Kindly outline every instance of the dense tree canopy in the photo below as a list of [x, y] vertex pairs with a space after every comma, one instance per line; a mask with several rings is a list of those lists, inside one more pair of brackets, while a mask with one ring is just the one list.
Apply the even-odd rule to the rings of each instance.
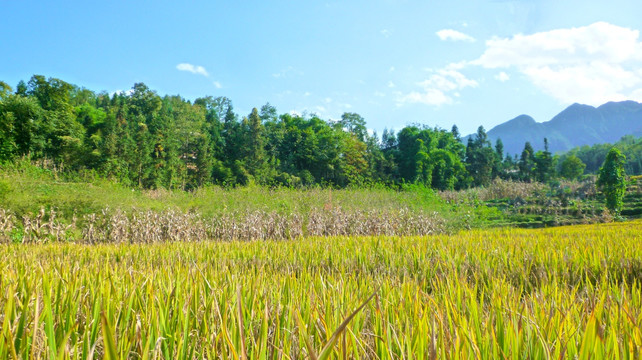
[[[555, 177], [556, 158], [548, 150], [535, 153], [528, 142], [519, 160], [505, 155], [501, 139], [492, 146], [482, 126], [464, 145], [456, 125], [451, 131], [419, 125], [408, 126], [396, 132], [385, 129], [381, 138], [368, 132], [365, 120], [358, 113], [344, 113], [338, 121], [324, 120], [315, 115], [280, 114], [268, 103], [244, 116], [235, 113], [231, 100], [225, 97], [201, 97], [191, 102], [179, 96], [161, 96], [142, 83], [135, 83], [131, 91], [112, 94], [93, 92], [58, 79], [35, 75], [26, 83], [22, 81], [14, 89], [0, 81], [0, 163], [23, 157], [54, 166], [63, 171], [90, 171], [133, 187], [190, 189], [209, 184], [232, 186], [254, 183], [275, 186], [296, 186], [319, 185], [340, 187], [378, 183], [394, 186], [405, 183], [416, 183], [439, 190], [458, 189], [474, 186], [486, 186], [496, 177], [533, 181], [547, 181]], [[573, 154], [591, 170], [594, 162], [603, 163], [600, 147], [574, 150]], [[583, 169], [572, 157], [563, 166], [564, 177], [577, 177]], [[637, 168], [629, 173], [639, 173], [641, 156], [632, 155], [626, 165]], [[627, 139], [628, 148], [642, 148], [641, 140]]]
[[598, 144], [591, 146], [584, 146], [575, 148], [560, 156], [560, 165], [567, 157], [574, 156], [580, 159], [585, 165], [585, 172], [588, 173], [596, 174], [604, 162], [609, 151], [614, 147], [620, 150], [623, 155], [627, 158], [624, 165], [627, 174], [642, 174], [642, 138], [637, 138], [631, 135], [627, 135], [617, 142], [613, 144]]

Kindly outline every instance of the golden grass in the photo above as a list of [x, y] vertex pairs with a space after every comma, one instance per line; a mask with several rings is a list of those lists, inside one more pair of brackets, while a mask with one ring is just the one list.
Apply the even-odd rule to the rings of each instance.
[[493, 229], [423, 237], [316, 237], [287, 241], [174, 242], [151, 244], [112, 244], [90, 245], [58, 243], [0, 246], [0, 358], [96, 359], [100, 358], [165, 359], [221, 358], [282, 359], [328, 358], [497, 359], [640, 359], [642, 344], [642, 221], [533, 230]]

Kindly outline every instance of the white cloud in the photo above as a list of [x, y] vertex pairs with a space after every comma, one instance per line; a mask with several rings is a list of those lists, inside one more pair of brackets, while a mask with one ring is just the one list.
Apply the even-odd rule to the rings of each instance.
[[374, 96], [379, 97], [384, 97], [386, 96], [385, 93], [379, 91], [375, 91], [374, 94]]
[[393, 72], [397, 69], [393, 66], [392, 66], [389, 68], [389, 72]]
[[428, 79], [416, 84], [423, 88], [423, 91], [413, 91], [405, 95], [401, 94], [398, 99], [398, 105], [406, 103], [420, 103], [434, 106], [438, 106], [446, 104], [452, 104], [454, 101], [453, 97], [460, 97], [459, 91], [469, 87], [474, 88], [479, 85], [477, 81], [468, 78], [460, 72], [450, 67], [446, 67], [435, 71]]
[[426, 89], [423, 93], [414, 91], [401, 97], [398, 102], [398, 106], [404, 103], [421, 103], [423, 104], [437, 106], [445, 104], [449, 104], [453, 102], [453, 99], [445, 94], [443, 91], [436, 89]]
[[389, 38], [391, 34], [391, 31], [387, 29], [384, 29], [379, 32], [386, 38]]
[[277, 73], [273, 73], [272, 76], [275, 78], [282, 78], [298, 76], [302, 76], [303, 72], [291, 66], [288, 66]]
[[294, 93], [290, 90], [286, 90], [275, 94], [274, 96], [280, 99], [289, 97]]
[[181, 63], [176, 66], [176, 68], [180, 71], [186, 71], [190, 72], [194, 74], [199, 74], [207, 77], [210, 75], [209, 74], [203, 66], [197, 66], [192, 64], [186, 63]]
[[505, 82], [509, 80], [510, 80], [510, 76], [505, 72], [501, 71], [503, 72], [501, 72], [495, 76], [495, 79], [501, 82]]
[[474, 38], [464, 33], [451, 29], [444, 29], [442, 30], [436, 32], [436, 33], [439, 38], [444, 41], [450, 40], [453, 41], [459, 41], [474, 42], [475, 40]]
[[[469, 62], [467, 61], [459, 61], [461, 62], [452, 63], [448, 64], [445, 68], [445, 69], [452, 70], [460, 70], [466, 68], [469, 64]], [[428, 69], [429, 71], [432, 69]]]
[[554, 30], [527, 35], [518, 34], [510, 38], [494, 38], [486, 42], [486, 49], [482, 56], [470, 63], [493, 69], [514, 68], [526, 76], [536, 86], [546, 93], [564, 103], [580, 102], [592, 105], [599, 105], [608, 101], [615, 101], [627, 99], [642, 100], [642, 44], [639, 40], [639, 31], [614, 25], [604, 22], [598, 22], [588, 26]]
[[391, 81], [389, 81], [387, 85], [389, 88], [394, 88], [396, 85]]
[[214, 81], [213, 84], [217, 89], [221, 89], [222, 88], [222, 84], [218, 81]]
[[631, 99], [642, 99], [642, 88], [641, 88], [634, 90], [631, 94]]

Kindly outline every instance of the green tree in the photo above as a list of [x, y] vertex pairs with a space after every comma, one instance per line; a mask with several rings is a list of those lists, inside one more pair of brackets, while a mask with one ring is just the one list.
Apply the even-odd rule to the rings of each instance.
[[264, 146], [265, 146], [264, 129], [258, 110], [254, 107], [248, 118], [243, 119], [244, 134], [245, 133], [243, 146], [245, 161], [245, 167], [251, 175], [261, 182], [261, 177], [264, 173], [266, 160]]
[[130, 170], [130, 164], [135, 161], [136, 155], [135, 156], [136, 145], [133, 137], [133, 133], [127, 117], [127, 104], [122, 104], [117, 107], [110, 105], [105, 122], [103, 140], [99, 148], [101, 161], [99, 170], [106, 176], [110, 178], [114, 178], [128, 185], [137, 183], [133, 180], [134, 175]]
[[495, 143], [495, 152], [496, 160], [493, 167], [493, 178], [500, 177], [504, 177], [504, 148], [502, 140], [498, 138]]
[[535, 155], [534, 164], [535, 162], [534, 170], [535, 176], [538, 182], [547, 183], [553, 175], [553, 159], [552, 155], [549, 150], [548, 145], [548, 141], [545, 137], [544, 141], [545, 145], [545, 151], [538, 151]]
[[28, 81], [28, 87], [27, 94], [36, 98], [44, 110], [69, 113], [73, 110], [70, 102], [73, 86], [59, 79], [53, 78], [45, 79], [45, 77], [41, 75], [35, 75]]
[[570, 155], [565, 158], [561, 163], [560, 174], [562, 177], [570, 180], [574, 180], [579, 178], [583, 174], [586, 167], [586, 164], [583, 163], [581, 159], [574, 155]]
[[[224, 160], [225, 140], [223, 136], [224, 131], [223, 122], [228, 112], [232, 110], [232, 102], [228, 98], [222, 97], [213, 98], [209, 95], [208, 97], [196, 99], [194, 104], [203, 107], [206, 111], [205, 119], [206, 123], [205, 128], [209, 134], [211, 150], [210, 151], [210, 155], [218, 160], [218, 166], [224, 166], [222, 162]], [[213, 163], [217, 163], [217, 161], [213, 161]]]
[[504, 146], [502, 141], [499, 137], [496, 141], [495, 146], [495, 151], [497, 155], [498, 161], [501, 162], [504, 160]]
[[426, 186], [442, 190], [462, 187], [462, 180], [466, 179], [465, 170], [459, 154], [463, 152], [463, 146], [451, 133], [441, 129], [420, 128], [415, 126], [410, 126], [401, 130], [398, 135], [398, 145], [395, 152], [389, 150], [391, 159], [397, 161], [399, 177], [406, 182], [420, 183]]
[[207, 136], [207, 132], [203, 131], [202, 133], [198, 134], [194, 141], [195, 145], [195, 160], [194, 158], [195, 168], [194, 180], [196, 186], [202, 186], [210, 182], [213, 170], [213, 159], [209, 153], [211, 149], [209, 136]]
[[269, 103], [267, 103], [261, 107], [260, 113], [260, 117], [263, 122], [272, 122], [276, 121], [278, 117], [277, 110], [276, 108]]
[[436, 149], [431, 153], [432, 173], [432, 181], [431, 186], [436, 189], [443, 190], [453, 190], [457, 184], [457, 181], [462, 178], [465, 172], [465, 168], [456, 154], [443, 149]]
[[430, 186], [432, 178], [432, 166], [428, 152], [429, 151], [424, 142], [421, 138], [416, 138], [416, 147], [417, 151], [415, 154], [415, 173], [416, 171], [414, 182], [422, 183]]
[[15, 94], [18, 95], [23, 96], [27, 96], [27, 87], [26, 83], [22, 80], [20, 80], [17, 85]]
[[460, 142], [461, 142], [461, 137], [460, 133], [456, 124], [452, 126], [451, 130], [451, 134], [452, 134], [454, 139]]
[[152, 161], [153, 143], [148, 127], [145, 123], [141, 115], [136, 119], [137, 121], [130, 123], [131, 128], [130, 132], [134, 134], [135, 148], [134, 158], [132, 162], [130, 162], [130, 173], [136, 177], [131, 178], [139, 187], [143, 187], [143, 185], [149, 185], [149, 176], [153, 168], [150, 166]]
[[1, 100], [11, 95], [12, 91], [13, 91], [10, 86], [6, 83], [2, 81], [0, 81], [0, 100]]
[[366, 156], [367, 145], [352, 134], [347, 134], [343, 133], [340, 139], [340, 151], [341, 153], [339, 165], [340, 173], [339, 184], [343, 186], [354, 184], [361, 185], [365, 182], [365, 176], [367, 172], [368, 164]]
[[480, 126], [474, 139], [471, 137], [468, 142], [466, 150], [466, 166], [475, 186], [487, 186], [491, 181], [493, 177], [493, 171], [497, 159], [495, 151], [492, 148], [484, 128]]
[[365, 125], [365, 121], [363, 117], [356, 113], [343, 113], [339, 122], [342, 128], [346, 129], [350, 133], [356, 136], [359, 141], [365, 141], [367, 134], [367, 129]]
[[626, 189], [626, 184], [624, 164], [625, 164], [626, 158], [617, 148], [611, 148], [605, 160], [603, 165], [600, 169], [597, 184], [598, 188], [605, 194], [607, 208], [617, 215], [620, 213], [622, 207], [623, 199]]
[[12, 159], [15, 154], [17, 147], [15, 141], [14, 120], [15, 122], [13, 113], [2, 113], [0, 110], [0, 162], [7, 160]]
[[534, 168], [535, 158], [535, 153], [533, 148], [530, 142], [526, 142], [518, 163], [519, 172], [519, 176], [520, 180], [530, 182], [532, 179], [532, 173]]
[[43, 111], [36, 100], [30, 97], [26, 97], [17, 95], [12, 95], [0, 101], [0, 129], [3, 145], [3, 150], [5, 158], [30, 154], [36, 157], [42, 155], [45, 145], [45, 141], [42, 135], [43, 119]]

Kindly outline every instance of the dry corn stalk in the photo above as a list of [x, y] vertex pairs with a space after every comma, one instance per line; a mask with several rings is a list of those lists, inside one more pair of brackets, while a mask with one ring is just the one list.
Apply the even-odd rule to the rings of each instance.
[[68, 239], [68, 232], [76, 227], [76, 219], [74, 215], [71, 224], [64, 224], [57, 220], [57, 214], [55, 209], [51, 209], [48, 214], [43, 206], [33, 218], [29, 215], [24, 215], [22, 220], [24, 233], [22, 241], [24, 243], [55, 241], [60, 241]]
[[[293, 239], [304, 236], [425, 235], [444, 232], [445, 222], [437, 213], [417, 213], [405, 208], [397, 210], [373, 211], [345, 210], [340, 207], [333, 207], [328, 209], [314, 209], [305, 217], [296, 213], [287, 215], [259, 210], [239, 213], [223, 213], [206, 220], [196, 213], [184, 213], [173, 210], [158, 212], [150, 211], [135, 211], [128, 215], [121, 210], [112, 211], [105, 209], [99, 213], [85, 215], [81, 224], [79, 241], [90, 244], [105, 243], [140, 243], [189, 242], [209, 239], [222, 241], [279, 240]], [[70, 225], [65, 225], [58, 221], [56, 211], [52, 210], [47, 213], [43, 207], [35, 217], [23, 216], [24, 235], [23, 242], [27, 243], [68, 240], [73, 237], [68, 231], [75, 228], [75, 220]], [[5, 221], [8, 225], [10, 221], [4, 214]]]
[[9, 241], [9, 236], [10, 232], [14, 229], [15, 217], [8, 210], [0, 208], [0, 243]]

